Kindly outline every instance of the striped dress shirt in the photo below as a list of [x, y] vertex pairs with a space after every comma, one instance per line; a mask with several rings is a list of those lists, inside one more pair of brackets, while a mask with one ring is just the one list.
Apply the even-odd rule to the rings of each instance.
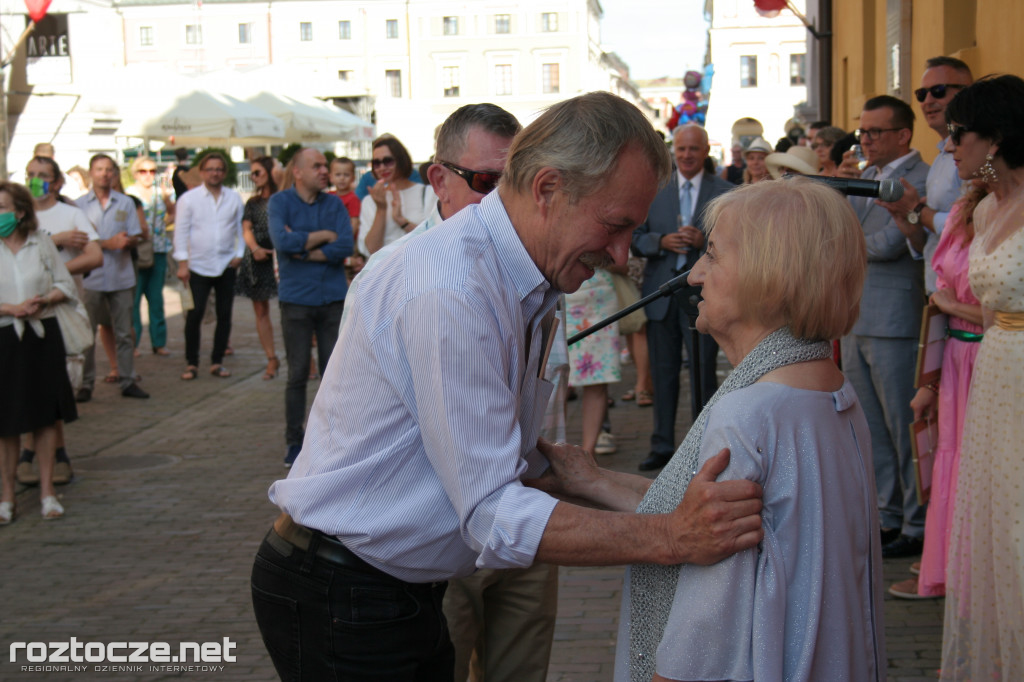
[[498, 192], [492, 192], [480, 205], [469, 207], [446, 222], [445, 229], [430, 231], [406, 244], [365, 277], [313, 405], [302, 451], [286, 479], [273, 483], [269, 498], [299, 523], [334, 536], [364, 560], [391, 575], [409, 582], [431, 582], [471, 574], [475, 569], [530, 566], [556, 499], [521, 484], [520, 477], [539, 475], [548, 465], [535, 449], [552, 385], [539, 376], [542, 319], [552, 310], [560, 293], [551, 287], [531, 259], [510, 222]]

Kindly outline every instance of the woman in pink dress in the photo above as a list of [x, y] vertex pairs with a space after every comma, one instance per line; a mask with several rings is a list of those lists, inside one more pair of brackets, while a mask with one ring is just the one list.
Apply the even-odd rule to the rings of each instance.
[[974, 236], [973, 215], [975, 206], [988, 193], [983, 183], [971, 180], [970, 190], [952, 207], [933, 259], [933, 268], [937, 275], [937, 290], [930, 299], [948, 318], [949, 331], [944, 351], [941, 378], [938, 384], [921, 387], [912, 402], [915, 418], [938, 418], [938, 436], [933, 467], [931, 494], [925, 528], [925, 537], [919, 576], [893, 584], [888, 591], [898, 598], [936, 598], [944, 596], [949, 531], [952, 518], [964, 423], [973, 368], [982, 335], [980, 303], [970, 289], [968, 278], [969, 249]]

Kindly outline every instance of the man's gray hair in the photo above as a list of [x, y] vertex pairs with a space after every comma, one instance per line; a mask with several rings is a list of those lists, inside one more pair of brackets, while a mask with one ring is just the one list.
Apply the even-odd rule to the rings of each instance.
[[472, 128], [479, 127], [485, 132], [504, 138], [512, 138], [521, 130], [521, 126], [513, 115], [499, 106], [489, 103], [463, 105], [445, 120], [438, 133], [434, 158], [435, 162], [444, 161], [455, 163], [466, 152], [467, 138]]
[[668, 180], [671, 168], [667, 147], [663, 139], [637, 107], [617, 96], [607, 92], [592, 92], [553, 105], [516, 137], [511, 148], [501, 185], [519, 193], [527, 193], [534, 178], [541, 169], [548, 167], [560, 170], [563, 180], [563, 188], [572, 203], [601, 190], [612, 177], [620, 154], [627, 145], [636, 146], [647, 159], [656, 176], [659, 188]]

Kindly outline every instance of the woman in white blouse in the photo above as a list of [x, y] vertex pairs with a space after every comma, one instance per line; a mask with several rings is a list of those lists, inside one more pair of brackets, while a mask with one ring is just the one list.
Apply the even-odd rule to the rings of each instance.
[[413, 169], [411, 157], [402, 143], [396, 137], [386, 134], [374, 140], [371, 165], [377, 181], [370, 189], [367, 199], [363, 200], [360, 213], [360, 232], [358, 240], [358, 251], [366, 256], [370, 256], [385, 245], [397, 240], [412, 230], [430, 215], [436, 202], [436, 196], [430, 186], [416, 183], [409, 179]]
[[6, 525], [14, 519], [15, 493], [15, 476], [21, 433], [32, 433], [38, 458], [40, 477], [39, 483], [43, 519], [61, 518], [65, 511], [57, 499], [53, 485], [56, 421], [71, 422], [78, 416], [65, 365], [65, 349], [53, 306], [74, 294], [74, 283], [50, 238], [38, 230], [32, 196], [24, 186], [0, 181], [0, 345], [0, 440], [2, 488], [0, 492], [0, 525]]

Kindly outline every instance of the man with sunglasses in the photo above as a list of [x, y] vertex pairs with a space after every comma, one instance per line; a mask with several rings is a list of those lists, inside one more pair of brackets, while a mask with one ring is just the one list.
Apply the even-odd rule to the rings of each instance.
[[[915, 394], [914, 381], [922, 305], [924, 301], [922, 261], [913, 257], [905, 236], [895, 219], [877, 200], [853, 196], [849, 199], [864, 229], [868, 260], [858, 321], [841, 342], [843, 370], [858, 394], [870, 429], [884, 557], [905, 557], [921, 553], [926, 508], [918, 503], [909, 424], [914, 420], [910, 403]], [[883, 94], [868, 100], [863, 107], [858, 137], [870, 165], [860, 174], [852, 151], [845, 152], [839, 175], [875, 180], [899, 178], [923, 194], [929, 167], [910, 146], [915, 116], [909, 105], [897, 98]]]
[[521, 483], [547, 470], [547, 455], [572, 447], [538, 441], [552, 388], [543, 371], [553, 337], [556, 302], [563, 293], [577, 290], [603, 263], [625, 264], [632, 233], [671, 170], [663, 141], [637, 107], [610, 93], [593, 92], [554, 104], [514, 139], [499, 188], [424, 235], [408, 240], [367, 276], [339, 339], [345, 360], [330, 363], [313, 407], [303, 450], [286, 479], [273, 483], [269, 497], [283, 511], [259, 548], [252, 574], [253, 611], [278, 673], [288, 679], [375, 679], [452, 682], [455, 657], [441, 605], [449, 579], [468, 576], [483, 568], [520, 569], [539, 561], [562, 564], [710, 563], [757, 544], [762, 537], [759, 488], [750, 481], [714, 481], [727, 464], [726, 452], [713, 458], [695, 477], [678, 509], [664, 515], [600, 511], [560, 501]]
[[914, 92], [928, 126], [939, 135], [938, 153], [929, 170], [926, 185], [926, 195], [921, 196], [911, 184], [904, 182], [905, 192], [899, 201], [888, 203], [880, 202], [894, 217], [907, 234], [916, 255], [923, 252], [925, 263], [925, 290], [929, 295], [936, 290], [936, 275], [932, 267], [932, 259], [952, 205], [960, 196], [961, 184], [951, 152], [944, 150], [948, 133], [945, 115], [946, 107], [956, 94], [973, 83], [972, 74], [967, 64], [956, 58], [941, 56], [927, 59], [921, 87]]
[[[463, 106], [451, 114], [442, 125], [437, 137], [434, 161], [428, 168], [427, 177], [438, 200], [430, 215], [405, 236], [382, 247], [372, 254], [349, 288], [349, 301], [354, 301], [365, 276], [410, 239], [422, 234], [471, 204], [477, 204], [495, 188], [504, 170], [506, 158], [512, 139], [521, 127], [514, 116], [496, 105], [484, 103]], [[348, 316], [347, 307], [340, 322], [343, 328]]]

